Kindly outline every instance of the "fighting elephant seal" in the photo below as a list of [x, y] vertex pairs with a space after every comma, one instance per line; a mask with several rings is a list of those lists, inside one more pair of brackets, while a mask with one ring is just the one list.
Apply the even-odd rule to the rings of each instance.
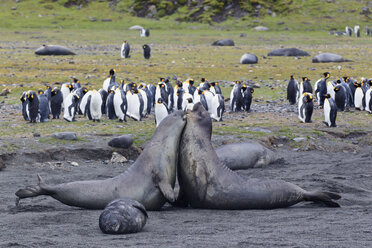
[[253, 168], [265, 166], [276, 161], [278, 159], [275, 153], [267, 148], [259, 144], [251, 143], [238, 143], [225, 145], [219, 147], [215, 150], [218, 157], [222, 163], [232, 170], [237, 170]]
[[181, 192], [179, 196], [186, 198], [192, 207], [196, 208], [219, 209], [267, 209], [287, 207], [302, 201], [307, 201], [322, 202], [331, 207], [339, 207], [339, 204], [331, 200], [334, 199], [340, 199], [339, 195], [328, 192], [309, 192], [293, 184], [280, 180], [250, 179], [245, 179], [229, 169], [221, 163], [211, 143], [212, 123], [208, 113], [199, 102], [194, 106], [192, 111], [187, 113], [187, 123], [185, 127], [180, 141], [178, 167], [178, 178]]
[[69, 49], [63, 46], [57, 45], [44, 45], [36, 50], [35, 49], [35, 54], [38, 55], [77, 55]]
[[51, 186], [44, 183], [39, 175], [39, 185], [29, 186], [16, 192], [16, 196], [20, 198], [34, 197], [40, 195], [49, 195], [63, 203], [68, 205], [91, 209], [103, 209], [110, 202], [116, 199], [126, 197], [131, 198], [141, 203], [148, 210], [158, 210], [163, 206], [166, 201], [173, 202], [175, 198], [174, 188], [176, 176], [176, 167], [179, 141], [181, 133], [185, 125], [185, 114], [181, 111], [176, 111], [165, 118], [157, 128], [151, 140], [145, 147], [143, 151], [134, 164], [129, 167], [125, 172], [115, 177], [104, 180], [78, 181]]
[[107, 205], [101, 214], [99, 218], [99, 227], [103, 233], [112, 234], [118, 234], [135, 233], [141, 231], [145, 225], [148, 217], [148, 215], [144, 206], [138, 202], [132, 199], [128, 198], [124, 198], [122, 199], [118, 199], [113, 201]]

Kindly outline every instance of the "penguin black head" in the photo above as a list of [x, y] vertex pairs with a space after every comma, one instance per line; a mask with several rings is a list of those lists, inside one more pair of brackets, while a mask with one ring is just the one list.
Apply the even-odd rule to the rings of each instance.
[[201, 78], [201, 82], [205, 82], [207, 80], [205, 78]]
[[70, 90], [71, 91], [74, 89], [73, 85], [69, 83], [67, 86]]
[[348, 76], [344, 76], [343, 78], [345, 82], [348, 82], [349, 78]]
[[44, 94], [44, 91], [40, 89], [38, 91], [38, 95], [40, 95]]
[[372, 86], [372, 79], [368, 79], [367, 83], [371, 88]]
[[215, 86], [219, 84], [216, 82], [213, 82], [209, 83], [213, 86]]
[[339, 79], [337, 79], [336, 84], [341, 84], [341, 80]]
[[169, 78], [166, 78], [165, 81], [165, 83], [169, 83]]
[[327, 72], [323, 73], [323, 74], [325, 78], [329, 78], [330, 77], [330, 73], [328, 72]]
[[32, 102], [34, 98], [35, 92], [34, 92], [30, 90], [31, 91], [28, 91], [27, 95], [27, 99]]
[[330, 94], [326, 94], [324, 95], [325, 99], [331, 98], [331, 95]]
[[307, 77], [303, 77], [302, 80], [305, 81], [310, 81]]
[[111, 76], [113, 76], [115, 74], [116, 70], [114, 69], [110, 69], [109, 74]]
[[163, 88], [165, 87], [164, 83], [160, 83], [159, 85], [162, 89]]
[[165, 79], [164, 78], [160, 78], [160, 80], [162, 83]]
[[193, 85], [194, 84], [194, 80], [192, 79], [190, 79], [189, 82], [190, 85]]
[[183, 87], [183, 83], [180, 81], [178, 79], [176, 83], [178, 87]]
[[79, 81], [77, 78], [73, 77], [71, 78], [73, 78], [73, 82], [76, 83], [80, 82]]
[[312, 102], [313, 98], [313, 96], [311, 94], [305, 93], [303, 95], [305, 98], [305, 102]]
[[245, 85], [242, 85], [242, 89], [244, 92], [247, 88], [247, 85], [243, 84]]
[[50, 89], [52, 87], [48, 85], [47, 84], [46, 89]]
[[110, 89], [109, 92], [109, 94], [114, 94], [116, 92], [112, 89]]
[[162, 98], [158, 98], [157, 103], [162, 104], [163, 103], [163, 99]]
[[340, 90], [340, 86], [338, 85], [334, 87], [334, 91], [337, 92]]
[[188, 103], [193, 103], [193, 99], [191, 98], [187, 98]]
[[294, 79], [294, 76], [292, 75], [291, 74], [290, 79]]
[[250, 87], [250, 92], [253, 94], [254, 93], [254, 89]]

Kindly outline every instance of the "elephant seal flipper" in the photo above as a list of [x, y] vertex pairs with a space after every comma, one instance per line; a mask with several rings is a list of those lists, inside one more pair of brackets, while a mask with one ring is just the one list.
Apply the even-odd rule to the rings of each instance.
[[182, 194], [186, 194], [186, 197], [192, 207], [196, 208], [215, 209], [268, 209], [288, 207], [303, 201], [308, 201], [321, 202], [330, 207], [337, 207], [340, 205], [332, 200], [340, 199], [339, 195], [328, 192], [310, 192], [305, 190], [294, 184], [280, 180], [260, 179], [251, 178], [247, 179], [242, 177], [224, 165], [219, 159], [211, 143], [212, 124], [210, 116], [200, 102], [194, 105], [193, 110], [187, 112], [187, 123], [183, 131], [181, 138], [179, 150], [178, 171], [179, 182]]
[[39, 174], [37, 175], [38, 179], [38, 185], [30, 185], [23, 189], [20, 189], [15, 193], [17, 197], [21, 198], [25, 198], [38, 196], [41, 195], [46, 195], [50, 193], [45, 189], [46, 186], [42, 179], [40, 175]]
[[169, 183], [168, 183], [164, 181], [160, 181], [158, 184], [159, 189], [163, 195], [167, 200], [167, 201], [171, 203], [175, 202], [175, 194], [174, 190]]

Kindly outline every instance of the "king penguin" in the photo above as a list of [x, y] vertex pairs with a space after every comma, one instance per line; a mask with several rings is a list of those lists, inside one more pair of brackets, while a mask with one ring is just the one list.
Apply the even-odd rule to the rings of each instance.
[[369, 79], [367, 82], [367, 83], [369, 87], [367, 91], [366, 90], [365, 99], [365, 110], [370, 113], [372, 113], [372, 79]]
[[128, 104], [126, 96], [124, 91], [122, 87], [120, 85], [115, 91], [114, 98], [114, 102], [115, 114], [118, 118], [120, 123], [121, 122], [126, 121], [126, 117], [128, 108]]
[[79, 105], [80, 111], [83, 115], [88, 117], [89, 120], [92, 120], [92, 117], [90, 111], [91, 99], [92, 91], [88, 91], [83, 97], [81, 100]]
[[318, 80], [315, 84], [315, 94], [318, 102], [320, 106], [323, 106], [324, 104], [325, 95], [327, 94], [327, 80], [329, 79], [330, 75], [329, 71], [322, 74], [324, 77]]
[[309, 123], [312, 122], [311, 119], [313, 111], [313, 95], [310, 93], [305, 92], [299, 100], [298, 105], [298, 116], [301, 121], [305, 123]]
[[249, 112], [251, 107], [252, 99], [252, 94], [254, 93], [254, 89], [251, 87], [246, 86], [248, 85], [244, 85], [242, 86], [243, 94], [243, 102], [242, 106], [245, 111]]
[[43, 91], [39, 91], [39, 97], [38, 95], [39, 104], [40, 122], [48, 122], [49, 118], [50, 111], [49, 106], [49, 102], [48, 97]]
[[360, 26], [359, 25], [355, 25], [354, 28], [354, 32], [356, 37], [359, 38], [360, 36]]
[[106, 104], [108, 96], [108, 92], [101, 88], [98, 92], [100, 93], [102, 100], [102, 109], [101, 107], [102, 111], [101, 109], [102, 114], [106, 114]]
[[187, 110], [192, 110], [194, 105], [193, 100], [194, 99], [190, 97], [190, 98], [185, 99], [187, 100], [187, 103], [184, 109], [185, 113]]
[[169, 111], [167, 105], [163, 100], [162, 98], [158, 98], [158, 99], [156, 103], [154, 108], [155, 116], [155, 120], [156, 126], [160, 126], [159, 125], [164, 118], [169, 114]]
[[108, 95], [106, 105], [106, 111], [108, 119], [112, 120], [117, 118], [116, 114], [115, 113], [114, 100], [115, 90], [111, 89], [108, 93]]
[[218, 84], [218, 82], [211, 82], [210, 85], [210, 91], [215, 94], [222, 94], [221, 90]]
[[326, 94], [325, 96], [324, 107], [324, 114], [325, 120], [324, 122], [327, 126], [332, 127], [336, 127], [337, 108], [335, 101], [332, 99], [330, 94]]
[[81, 88], [81, 84], [79, 80], [75, 77], [72, 77], [73, 81], [73, 88], [76, 89]]
[[51, 106], [52, 118], [55, 119], [59, 119], [59, 115], [60, 117], [63, 102], [63, 98], [62, 93], [59, 88], [55, 87], [51, 92]]
[[31, 123], [36, 123], [36, 122], [39, 118], [39, 102], [37, 94], [33, 91], [31, 90], [27, 92], [28, 103], [27, 106], [27, 114]]
[[215, 120], [218, 121], [222, 121], [222, 117], [225, 110], [224, 100], [222, 94], [215, 94], [212, 99], [211, 105], [209, 108], [211, 112], [210, 117]]
[[168, 102], [169, 96], [166, 90], [166, 86], [164, 82], [164, 79], [161, 79], [161, 80], [158, 84], [156, 88], [155, 95], [155, 99], [157, 99], [162, 98], [165, 104], [166, 103], [168, 107]]
[[99, 123], [102, 115], [102, 99], [101, 95], [98, 91], [94, 90], [93, 90], [91, 94], [90, 107], [89, 105], [90, 110], [90, 114], [93, 121], [93, 122], [97, 121]]
[[363, 83], [362, 81], [360, 82], [355, 82], [354, 85], [356, 87], [354, 95], [354, 103], [355, 109], [359, 110], [363, 110], [364, 108], [364, 93], [362, 87]]
[[230, 94], [230, 107], [232, 112], [236, 112], [241, 111], [241, 109], [243, 102], [242, 88], [242, 84], [240, 81], [236, 81], [234, 86]]
[[355, 89], [356, 89], [354, 85], [355, 80], [353, 80], [346, 76], [345, 75], [342, 79], [341, 81], [340, 79], [341, 85], [343, 85], [344, 86], [347, 92], [348, 104], [349, 107], [354, 107], [354, 99]]
[[21, 97], [20, 99], [22, 103], [22, 113], [24, 120], [29, 121], [29, 118], [27, 113], [28, 111], [27, 112], [28, 105], [27, 107], [28, 103], [27, 92], [23, 92]]
[[129, 41], [124, 41], [121, 48], [121, 57], [124, 58], [130, 58], [129, 51], [130, 53], [130, 46], [128, 42]]
[[337, 84], [334, 88], [335, 96], [335, 102], [338, 111], [344, 111], [346, 106], [347, 106], [347, 94], [345, 88], [341, 84]]
[[127, 91], [126, 96], [128, 108], [127, 109], [127, 115], [135, 120], [140, 121], [142, 117], [143, 110], [144, 104], [142, 96], [138, 91], [136, 88], [135, 90]]
[[145, 115], [149, 115], [151, 113], [152, 105], [152, 94], [150, 90], [149, 85], [143, 84], [145, 83], [140, 83], [139, 87], [137, 88], [140, 90], [144, 100], [144, 112], [147, 112], [143, 114]]
[[73, 85], [70, 83], [64, 83], [63, 85], [62, 83], [61, 90], [63, 98], [64, 100], [73, 90]]
[[108, 92], [109, 88], [113, 83], [114, 85], [115, 80], [115, 76], [116, 70], [114, 69], [110, 69], [108, 78], [104, 80], [102, 88]]
[[64, 107], [64, 119], [69, 122], [75, 121], [75, 110], [76, 110], [79, 99], [79, 95], [78, 97], [75, 93], [71, 93], [64, 99], [63, 103]]
[[293, 75], [291, 75], [287, 87], [287, 99], [291, 105], [293, 105], [297, 103], [297, 99], [299, 98], [299, 85], [297, 80], [295, 79]]

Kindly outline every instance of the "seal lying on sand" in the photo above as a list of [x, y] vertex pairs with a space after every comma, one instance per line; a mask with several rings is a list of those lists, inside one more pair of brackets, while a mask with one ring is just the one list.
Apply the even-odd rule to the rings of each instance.
[[229, 169], [221, 163], [211, 143], [212, 124], [208, 113], [199, 102], [194, 106], [192, 111], [187, 113], [187, 123], [182, 135], [179, 149], [178, 172], [178, 178], [180, 186], [180, 197], [185, 197], [192, 207], [196, 208], [219, 209], [267, 209], [287, 207], [302, 201], [307, 201], [322, 202], [331, 207], [339, 207], [339, 204], [331, 200], [340, 199], [339, 195], [328, 192], [309, 192], [293, 184], [279, 180], [251, 179], [245, 179]]
[[132, 199], [128, 198], [118, 199], [108, 204], [101, 214], [99, 218], [99, 227], [103, 233], [112, 234], [116, 234], [135, 233], [141, 231], [145, 225], [148, 217], [146, 210], [143, 205], [136, 201]]
[[29, 186], [16, 192], [16, 196], [20, 198], [34, 197], [40, 195], [49, 195], [63, 203], [68, 205], [91, 209], [104, 209], [108, 203], [116, 199], [126, 197], [136, 200], [142, 204], [148, 210], [159, 210], [164, 204], [166, 200], [172, 203], [175, 199], [174, 187], [176, 176], [176, 166], [179, 142], [181, 133], [185, 125], [185, 115], [183, 111], [176, 111], [165, 118], [155, 131], [154, 135], [134, 164], [123, 173], [113, 178], [104, 180], [82, 181], [60, 184], [54, 186], [46, 185], [39, 175], [39, 185]]
[[42, 47], [38, 48], [35, 52], [36, 55], [77, 55], [69, 49], [63, 46], [55, 45], [43, 45]]
[[219, 147], [215, 150], [218, 157], [222, 163], [232, 170], [237, 170], [253, 168], [265, 166], [278, 160], [278, 159], [275, 153], [267, 148], [259, 144], [251, 143], [238, 143], [225, 145]]

